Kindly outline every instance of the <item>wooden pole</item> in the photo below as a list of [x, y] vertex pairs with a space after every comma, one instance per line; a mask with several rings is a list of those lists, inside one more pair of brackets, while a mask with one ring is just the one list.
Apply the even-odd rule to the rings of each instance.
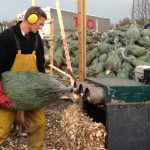
[[[54, 19], [53, 19], [51, 20], [50, 21], [50, 55], [49, 53], [50, 57], [50, 64], [53, 65], [54, 63]], [[52, 75], [53, 73], [53, 69], [51, 66], [50, 71]]]
[[36, 6], [36, 0], [32, 0], [32, 6]]
[[70, 59], [68, 46], [65, 33], [64, 28], [64, 26], [62, 16], [61, 11], [59, 7], [59, 0], [55, 0], [57, 12], [59, 24], [60, 26], [61, 34], [63, 42], [64, 51], [65, 51], [66, 60], [67, 68], [72, 71], [71, 63]]
[[78, 49], [78, 53], [79, 61], [78, 59], [79, 65], [79, 80], [82, 81], [86, 78], [86, 0], [78, 0], [78, 41], [79, 45]]
[[135, 20], [135, 0], [133, 0], [132, 5], [132, 13], [131, 20], [133, 24]]

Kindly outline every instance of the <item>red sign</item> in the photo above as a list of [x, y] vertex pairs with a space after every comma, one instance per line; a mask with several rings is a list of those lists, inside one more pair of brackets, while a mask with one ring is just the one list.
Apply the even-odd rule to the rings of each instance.
[[[95, 27], [95, 21], [93, 19], [89, 18], [87, 21], [87, 25], [86, 23], [88, 29], [94, 29]], [[76, 29], [78, 26], [78, 17], [76, 16], [73, 17], [75, 23]]]

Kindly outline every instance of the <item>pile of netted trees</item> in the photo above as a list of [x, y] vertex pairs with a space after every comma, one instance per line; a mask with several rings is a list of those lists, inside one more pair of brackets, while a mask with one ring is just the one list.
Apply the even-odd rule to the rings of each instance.
[[[117, 78], [130, 79], [134, 79], [134, 68], [138, 65], [150, 65], [150, 29], [145, 29], [135, 24], [129, 24], [131, 25], [122, 26], [118, 28], [110, 30], [107, 32], [87, 32], [86, 44], [87, 44], [86, 51], [87, 77], [106, 77]], [[68, 35], [67, 38], [72, 67], [75, 74], [78, 74], [78, 36], [77, 32]], [[58, 67], [63, 68], [61, 67], [66, 67], [66, 60], [62, 42], [61, 37], [55, 37], [54, 60], [54, 64]]]

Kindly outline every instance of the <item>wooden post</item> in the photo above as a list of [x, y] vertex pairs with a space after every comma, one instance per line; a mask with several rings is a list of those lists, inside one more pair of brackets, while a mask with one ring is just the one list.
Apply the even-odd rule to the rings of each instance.
[[[50, 21], [50, 54], [49, 52], [50, 58], [50, 64], [53, 65], [54, 63], [54, 19], [53, 19], [51, 20]], [[53, 74], [53, 68], [50, 68], [50, 73]]]
[[86, 0], [78, 0], [78, 41], [79, 45], [78, 50], [78, 55], [79, 59], [78, 57], [79, 61], [78, 59], [79, 65], [79, 80], [82, 81], [86, 78]]

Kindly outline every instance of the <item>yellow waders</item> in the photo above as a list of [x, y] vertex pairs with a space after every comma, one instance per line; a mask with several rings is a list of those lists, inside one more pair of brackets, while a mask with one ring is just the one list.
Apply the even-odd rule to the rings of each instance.
[[[28, 132], [29, 132], [28, 137], [28, 150], [42, 150], [43, 148], [44, 139], [46, 122], [44, 108], [40, 108], [32, 111], [25, 111], [24, 113], [25, 117], [25, 121]], [[35, 52], [34, 50], [32, 54], [21, 54], [21, 50], [18, 50], [18, 54], [17, 54], [13, 65], [11, 69], [11, 71], [15, 72], [20, 71], [38, 71], [36, 63], [36, 57]], [[6, 109], [0, 109], [0, 145], [4, 143], [6, 140], [8, 136], [14, 121], [16, 115], [16, 111], [14, 111]]]

